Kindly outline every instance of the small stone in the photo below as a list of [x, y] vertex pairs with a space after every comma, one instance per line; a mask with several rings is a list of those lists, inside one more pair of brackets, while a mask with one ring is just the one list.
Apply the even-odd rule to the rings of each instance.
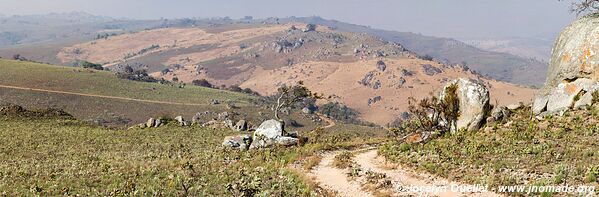
[[225, 137], [222, 144], [223, 147], [228, 148], [243, 150], [247, 150], [252, 142], [252, 136], [248, 134], [241, 134], [243, 135], [229, 136]]
[[511, 104], [507, 106], [507, 109], [511, 110], [514, 111], [512, 110], [517, 110], [523, 108], [524, 106], [525, 105], [521, 102], [513, 104]]
[[156, 124], [156, 120], [154, 118], [150, 118], [150, 120], [149, 118], [146, 124], [146, 127], [154, 127]]

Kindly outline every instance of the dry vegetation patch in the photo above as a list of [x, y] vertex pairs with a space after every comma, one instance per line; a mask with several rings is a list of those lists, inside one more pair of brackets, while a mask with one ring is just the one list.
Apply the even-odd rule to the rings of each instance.
[[456, 134], [447, 134], [429, 142], [412, 144], [408, 143], [394, 142], [386, 144], [379, 149], [379, 153], [385, 156], [389, 160], [419, 169], [436, 175], [469, 183], [488, 185], [492, 188], [502, 185], [557, 185], [562, 184], [599, 186], [597, 171], [599, 167], [599, 129], [597, 125], [599, 117], [596, 110], [568, 112], [562, 117], [550, 117], [544, 120], [531, 119], [530, 108], [520, 110], [510, 119], [490, 125], [486, 129], [476, 132], [460, 132]]

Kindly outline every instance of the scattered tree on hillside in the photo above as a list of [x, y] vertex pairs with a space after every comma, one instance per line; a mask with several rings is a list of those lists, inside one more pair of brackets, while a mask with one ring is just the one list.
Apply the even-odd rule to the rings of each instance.
[[[577, 14], [578, 15], [589, 12], [595, 12], [599, 11], [599, 0], [583, 0], [580, 2], [573, 2], [572, 5], [571, 10], [572, 12]], [[561, 0], [559, 1], [563, 1], [565, 0]]]
[[15, 54], [14, 56], [13, 54], [13, 60], [24, 61], [28, 60], [27, 59], [19, 54]]
[[431, 61], [433, 61], [434, 58], [430, 55], [427, 54], [423, 56], [420, 56], [420, 59]]
[[295, 104], [301, 102], [307, 99], [318, 99], [322, 97], [316, 93], [312, 93], [307, 87], [306, 88], [301, 80], [296, 85], [292, 86], [288, 86], [284, 85], [278, 88], [277, 96], [276, 105], [274, 109], [274, 115], [277, 120], [281, 120], [279, 116], [279, 112], [284, 108], [291, 107]]
[[204, 87], [212, 88], [214, 87], [210, 82], [205, 79], [200, 79], [198, 80], [193, 80], [192, 83], [194, 85]]
[[122, 71], [117, 71], [116, 74], [118, 78], [144, 82], [160, 82], [164, 83], [166, 81], [156, 79], [150, 76], [149, 75], [146, 70], [143, 69], [135, 70], [131, 67], [132, 66], [126, 65]]
[[323, 105], [319, 107], [318, 111], [324, 115], [330, 118], [348, 123], [354, 123], [359, 122], [358, 117], [359, 113], [355, 110], [348, 107], [337, 102], [330, 102], [328, 103]]
[[459, 101], [457, 97], [457, 92], [458, 86], [456, 84], [446, 87], [445, 91], [446, 93], [444, 98], [440, 98], [433, 96], [418, 101], [412, 97], [409, 98], [409, 107], [408, 107], [411, 120], [406, 126], [406, 129], [413, 132], [421, 132], [423, 140], [429, 139], [433, 133], [442, 134], [449, 132], [453, 128], [457, 128], [457, 119], [459, 116]]
[[100, 64], [93, 63], [86, 61], [78, 61], [80, 62], [75, 62], [74, 65], [75, 66], [86, 68], [88, 68], [98, 70], [104, 70], [103, 66]]

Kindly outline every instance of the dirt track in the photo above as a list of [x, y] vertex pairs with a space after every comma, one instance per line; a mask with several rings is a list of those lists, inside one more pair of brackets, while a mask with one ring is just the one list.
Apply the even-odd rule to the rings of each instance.
[[174, 102], [162, 101], [158, 101], [150, 100], [138, 99], [123, 97], [111, 96], [101, 95], [89, 94], [79, 93], [60, 91], [42, 89], [32, 88], [20, 87], [14, 86], [0, 85], [0, 88], [14, 89], [19, 90], [24, 90], [42, 92], [52, 93], [63, 94], [80, 96], [91, 97], [101, 98], [114, 99], [132, 101], [148, 103], [163, 104], [175, 105], [194, 106], [206, 106], [209, 104], [205, 104], [183, 103]]
[[[393, 181], [395, 182], [393, 188], [389, 189], [392, 196], [439, 196], [443, 197], [464, 196], [472, 196], [476, 197], [483, 196], [488, 197], [503, 196], [492, 192], [474, 193], [464, 193], [450, 190], [452, 187], [457, 188], [461, 188], [474, 187], [471, 185], [463, 184], [451, 181], [424, 173], [415, 174], [412, 170], [399, 168], [397, 169], [392, 169], [385, 166], [384, 159], [379, 157], [375, 148], [368, 150], [362, 150], [354, 151], [355, 155], [354, 162], [359, 165], [362, 171], [371, 171], [384, 174]], [[322, 187], [335, 192], [341, 196], [374, 196], [368, 191], [366, 191], [358, 179], [349, 179], [346, 170], [335, 168], [332, 164], [334, 157], [340, 152], [330, 152], [324, 154], [321, 162], [310, 174], [318, 183]], [[428, 191], [417, 192], [411, 191], [406, 188], [447, 188], [446, 190]], [[397, 190], [402, 187], [405, 190]]]

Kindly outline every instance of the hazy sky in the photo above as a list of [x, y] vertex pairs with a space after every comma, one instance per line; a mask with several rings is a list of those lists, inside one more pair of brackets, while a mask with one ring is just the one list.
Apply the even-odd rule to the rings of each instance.
[[293, 16], [316, 16], [380, 28], [392, 30], [417, 32], [429, 35], [458, 38], [497, 37], [533, 37], [550, 39], [576, 17], [568, 12], [569, 3], [556, 0], [0, 0], [0, 14], [13, 15], [38, 14], [56, 12], [82, 11], [98, 15], [144, 19], [194, 17], [204, 17], [227, 16], [238, 18], [248, 15], [260, 18], [274, 16], [278, 17]]

